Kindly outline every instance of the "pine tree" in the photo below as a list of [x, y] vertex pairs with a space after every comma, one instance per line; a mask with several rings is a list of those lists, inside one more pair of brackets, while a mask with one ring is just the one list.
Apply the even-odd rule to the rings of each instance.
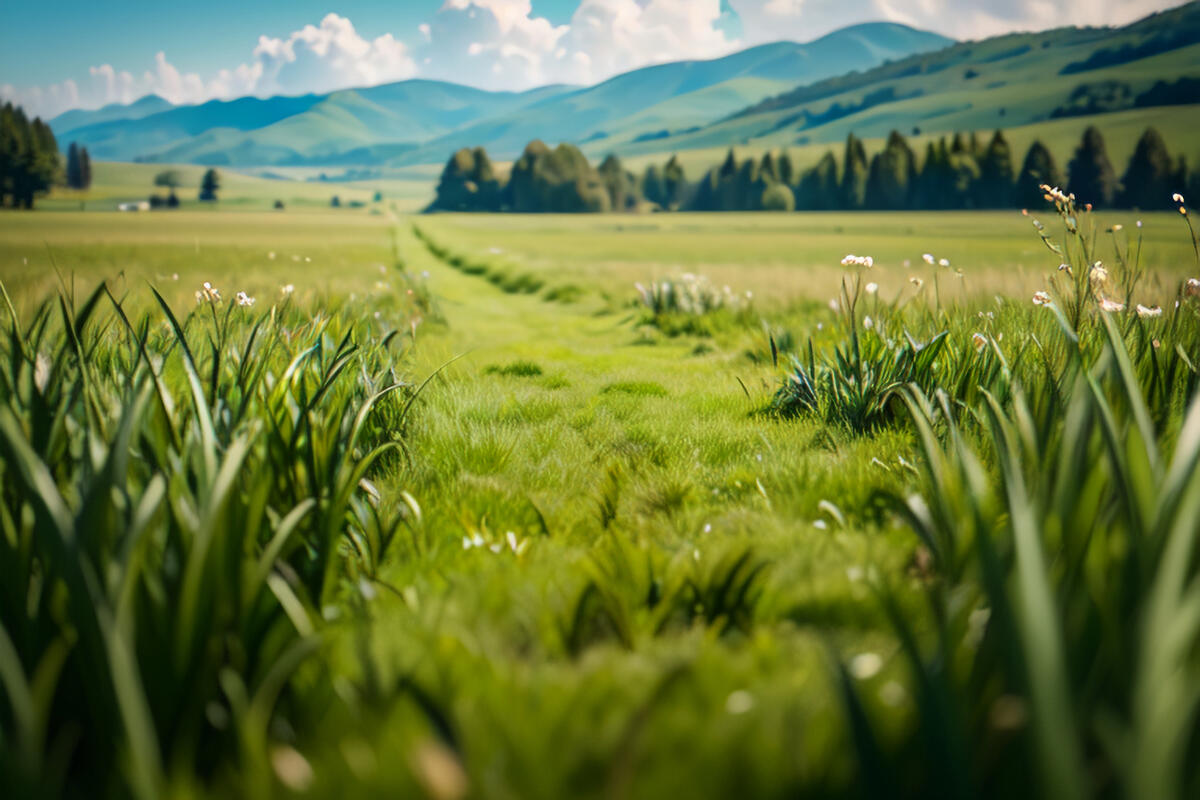
[[1006, 208], [1012, 206], [1013, 196], [1013, 169], [1010, 148], [1001, 130], [997, 130], [985, 150], [979, 165], [980, 169], [980, 177], [975, 206], [983, 208]]
[[814, 167], [805, 172], [796, 191], [796, 207], [803, 210], [833, 210], [840, 206], [840, 188], [838, 183], [837, 164], [836, 159], [832, 152], [826, 152]]
[[1090, 126], [1084, 133], [1080, 145], [1068, 166], [1069, 181], [1068, 191], [1076, 196], [1078, 204], [1083, 205], [1089, 203], [1097, 207], [1112, 207], [1119, 188], [1114, 171], [1107, 155], [1103, 137], [1095, 126]]
[[683, 206], [687, 199], [688, 185], [685, 172], [677, 157], [673, 154], [664, 168], [663, 177], [665, 196], [664, 208], [677, 209]]
[[768, 151], [763, 157], [759, 166], [759, 175], [765, 180], [770, 183], [776, 183], [781, 182], [778, 166], [772, 154]]
[[1123, 188], [1119, 197], [1119, 206], [1144, 210], [1170, 209], [1174, 206], [1171, 197], [1179, 184], [1177, 169], [1159, 132], [1152, 127], [1146, 130], [1138, 141], [1122, 181]]
[[848, 210], [860, 209], [864, 207], [868, 174], [868, 166], [863, 143], [852, 134], [848, 134], [846, 143], [840, 194], [841, 207]]
[[1026, 155], [1014, 192], [1014, 202], [1019, 206], [1025, 208], [1040, 208], [1046, 203], [1041, 186], [1062, 187], [1064, 182], [1052, 154], [1040, 140], [1035, 140], [1031, 145]]
[[786, 185], [791, 186], [795, 186], [798, 177], [793, 162], [785, 149], [778, 160], [778, 176], [780, 181]]
[[220, 179], [218, 171], [210, 167], [203, 175], [199, 196], [199, 200], [207, 202], [217, 202], [217, 193], [220, 188]]
[[80, 163], [81, 189], [89, 189], [92, 183], [92, 171], [90, 159], [90, 155], [86, 147], [80, 147]]
[[902, 210], [910, 207], [915, 170], [913, 154], [904, 137], [898, 131], [892, 130], [884, 149], [872, 159], [868, 180], [868, 186], [866, 194], [866, 205], [871, 208], [890, 210]]
[[69, 146], [68, 150], [65, 177], [67, 186], [74, 189], [78, 189], [82, 188], [82, 168], [78, 143], [72, 142]]

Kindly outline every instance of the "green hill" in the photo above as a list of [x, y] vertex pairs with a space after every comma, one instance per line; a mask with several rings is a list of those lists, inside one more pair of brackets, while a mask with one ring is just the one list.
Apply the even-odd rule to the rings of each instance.
[[[627, 155], [741, 145], [759, 148], [839, 142], [850, 132], [864, 138], [883, 137], [893, 128], [908, 133], [939, 133], [957, 130], [1028, 127], [1079, 116], [1094, 116], [1162, 105], [1150, 91], [1157, 82], [1200, 77], [1200, 4], [1194, 3], [1144, 19], [1122, 29], [1067, 28], [1032, 34], [1017, 34], [957, 44], [940, 51], [899, 60], [859, 74], [851, 74], [802, 86], [751, 106], [717, 122], [653, 142], [632, 143], [620, 150]], [[1181, 125], [1193, 131], [1200, 122], [1194, 103], [1200, 103], [1194, 85], [1172, 93], [1177, 106], [1167, 115], [1190, 121]]]

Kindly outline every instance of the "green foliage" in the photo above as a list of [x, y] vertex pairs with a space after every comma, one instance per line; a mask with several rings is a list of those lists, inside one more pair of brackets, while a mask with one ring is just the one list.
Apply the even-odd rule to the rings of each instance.
[[217, 202], [217, 194], [220, 189], [220, 176], [216, 169], [211, 168], [206, 170], [202, 178], [199, 196], [199, 200], [205, 202]]
[[1097, 128], [1090, 126], [1084, 133], [1081, 143], [1068, 166], [1069, 178], [1068, 191], [1076, 196], [1083, 203], [1087, 203], [1099, 208], [1106, 208], [1112, 206], [1117, 196], [1119, 186], [1116, 175], [1108, 158], [1103, 137]]
[[1164, 210], [1173, 208], [1171, 195], [1180, 189], [1176, 165], [1167, 150], [1166, 145], [1158, 131], [1149, 127], [1139, 140], [1122, 181], [1121, 206], [1148, 210]]
[[58, 178], [61, 170], [58, 146], [50, 127], [39, 118], [29, 120], [22, 109], [7, 102], [0, 110], [0, 207], [7, 205], [18, 208], [32, 209], [37, 197], [48, 191]]
[[[398, 380], [391, 336], [378, 340], [348, 312], [313, 314], [286, 304], [258, 313], [204, 285], [194, 311], [181, 320], [158, 294], [162, 314], [132, 317], [103, 284], [79, 305], [69, 294], [39, 306], [22, 325], [10, 303], [0, 380], [0, 552], [5, 588], [0, 595], [0, 647], [5, 701], [3, 762], [12, 789], [58, 786], [68, 793], [161, 797], [169, 788], [226, 780], [230, 769], [243, 771], [248, 789], [266, 789], [268, 730], [284, 723], [298, 698], [291, 677], [322, 644], [323, 609], [347, 587], [372, 582], [405, 515], [382, 502], [368, 479], [377, 461], [402, 445], [406, 384]], [[70, 739], [69, 761], [60, 748]]]
[[1029, 209], [1041, 208], [1045, 205], [1044, 192], [1040, 187], [1045, 184], [1054, 187], [1062, 187], [1065, 183], [1052, 155], [1040, 140], [1035, 140], [1028, 151], [1016, 183], [1014, 199], [1016, 205]]
[[868, 173], [868, 165], [864, 146], [861, 140], [850, 133], [847, 138], [842, 165], [842, 174], [840, 188], [840, 207], [847, 209], [860, 209], [864, 207], [866, 200]]

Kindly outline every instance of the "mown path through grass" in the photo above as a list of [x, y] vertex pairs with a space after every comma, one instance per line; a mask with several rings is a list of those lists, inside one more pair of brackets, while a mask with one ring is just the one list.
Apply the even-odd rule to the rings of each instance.
[[[703, 787], [705, 797], [743, 791], [751, 762], [755, 795], [834, 779], [831, 751], [844, 748], [825, 652], [826, 641], [847, 657], [893, 647], [866, 581], [873, 570], [901, 574], [915, 544], [909, 536], [879, 523], [871, 493], [906, 479], [894, 465], [910, 444], [899, 434], [851, 439], [812, 422], [781, 422], [757, 413], [776, 373], [745, 358], [747, 342], [665, 338], [636, 328], [632, 312], [606, 313], [591, 299], [565, 305], [511, 293], [438, 262], [407, 230], [400, 230], [400, 253], [411, 273], [426, 272], [448, 327], [425, 326], [417, 332], [416, 374], [426, 374], [459, 355], [425, 391], [409, 432], [414, 467], [396, 479], [421, 502], [424, 518], [410, 542], [397, 547], [388, 579], [407, 600], [375, 615], [383, 669], [410, 671], [447, 702], [474, 765], [494, 757], [520, 786], [543, 774], [547, 797], [604, 785], [616, 772], [687, 746], [690, 763], [712, 762], [706, 774], [728, 785]], [[658, 769], [636, 795], [699, 789], [696, 776]], [[877, 676], [879, 687], [898, 688], [886, 673]], [[822, 500], [837, 506], [847, 519], [840, 523]]]

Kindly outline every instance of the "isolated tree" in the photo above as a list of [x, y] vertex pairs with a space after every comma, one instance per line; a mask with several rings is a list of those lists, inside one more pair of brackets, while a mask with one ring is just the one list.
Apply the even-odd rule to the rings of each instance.
[[1151, 127], [1146, 130], [1138, 141], [1122, 181], [1122, 190], [1119, 197], [1119, 205], [1129, 208], [1137, 208], [1145, 210], [1160, 209], [1169, 209], [1173, 207], [1171, 196], [1179, 185], [1178, 172], [1162, 137], [1155, 128]]
[[182, 183], [182, 177], [179, 171], [172, 169], [162, 171], [156, 174], [153, 182], [155, 187], [164, 187], [172, 189], [178, 188]]
[[199, 196], [199, 201], [212, 202], [217, 201], [217, 194], [220, 189], [220, 176], [216, 169], [210, 168], [203, 174]]
[[1001, 130], [996, 130], [992, 138], [983, 153], [979, 163], [980, 176], [976, 198], [976, 207], [1006, 208], [1011, 206], [1013, 198], [1013, 171], [1011, 150]]
[[1095, 126], [1089, 126], [1083, 135], [1081, 143], [1068, 166], [1068, 191], [1075, 195], [1080, 205], [1090, 203], [1097, 207], [1112, 207], [1119, 188], [1116, 176], [1107, 155], [1103, 137]]
[[1035, 140], [1028, 150], [1014, 190], [1014, 202], [1019, 206], [1025, 208], [1037, 208], [1045, 205], [1044, 192], [1039, 186], [1063, 187], [1063, 178], [1049, 149], [1039, 140]]
[[908, 209], [911, 205], [911, 194], [915, 175], [914, 156], [905, 139], [898, 131], [892, 130], [884, 149], [873, 157], [870, 167], [866, 195], [866, 206], [872, 208], [890, 210]]
[[847, 138], [843, 163], [843, 168], [840, 191], [840, 198], [842, 207], [850, 210], [863, 208], [865, 201], [868, 176], [868, 165], [864, 147], [861, 141], [851, 133]]

